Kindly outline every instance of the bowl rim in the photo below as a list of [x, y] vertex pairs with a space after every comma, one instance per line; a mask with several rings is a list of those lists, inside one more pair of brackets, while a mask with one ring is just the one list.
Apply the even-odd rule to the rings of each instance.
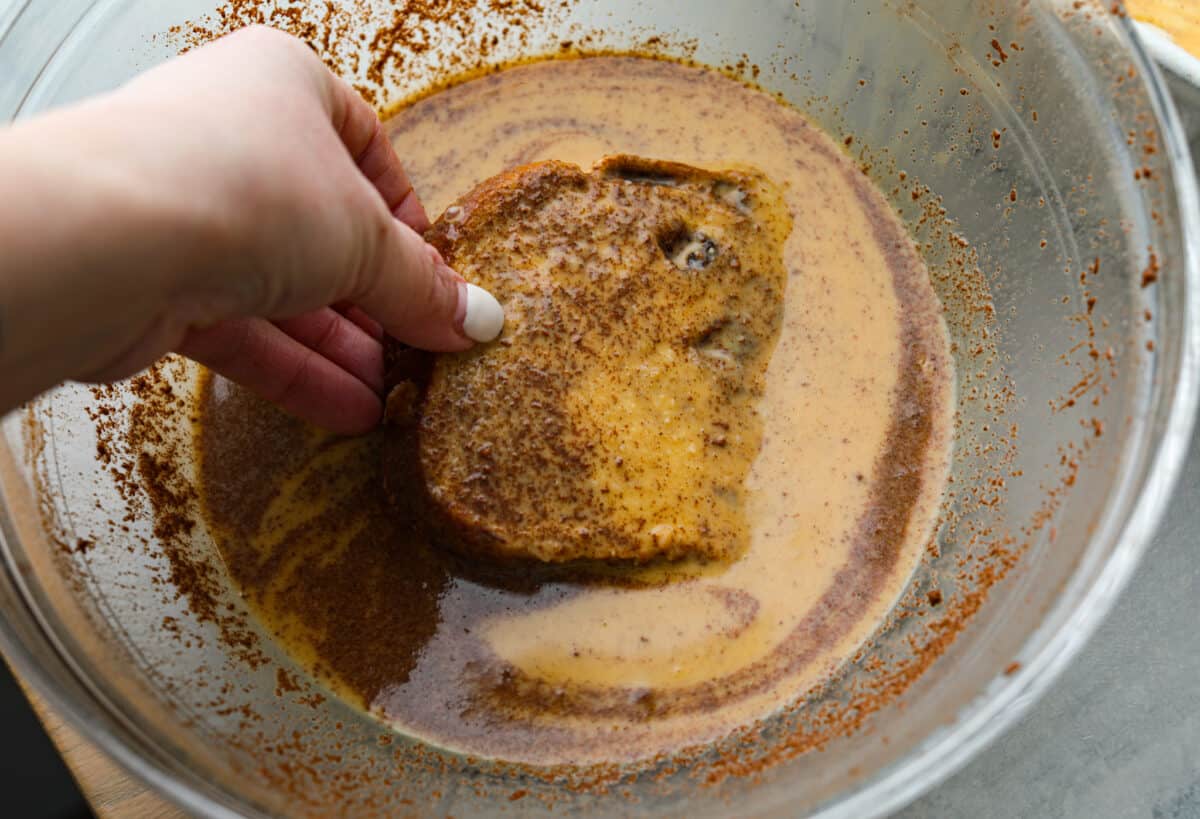
[[[950, 726], [925, 738], [904, 759], [863, 782], [855, 792], [814, 814], [823, 817], [879, 817], [904, 807], [959, 772], [987, 746], [1016, 725], [1048, 691], [1102, 623], [1135, 572], [1170, 502], [1189, 452], [1200, 395], [1200, 219], [1200, 185], [1181, 118], [1155, 56], [1161, 52], [1158, 42], [1147, 42], [1143, 25], [1123, 14], [1113, 16], [1145, 85], [1166, 149], [1180, 217], [1184, 295], [1178, 367], [1164, 375], [1176, 379], [1163, 397], [1168, 411], [1161, 435], [1145, 464], [1132, 508], [1123, 520], [1110, 521], [1089, 540], [1088, 554], [1108, 539], [1115, 546], [1090, 584], [1073, 600], [1065, 591], [1017, 652], [1022, 664], [1014, 673], [1001, 675], [999, 687], [990, 687], [961, 709]], [[1063, 620], [1054, 625], [1056, 614]]]
[[[1144, 43], [1138, 23], [1120, 14], [1113, 19], [1142, 78], [1165, 145], [1180, 216], [1184, 297], [1178, 366], [1166, 374], [1175, 380], [1163, 398], [1168, 410], [1161, 435], [1146, 461], [1130, 514], [1093, 536], [1088, 551], [1107, 538], [1116, 544], [1090, 584], [1073, 599], [1060, 598], [1021, 647], [1022, 667], [979, 695], [956, 714], [952, 723], [921, 741], [904, 759], [864, 780], [854, 791], [835, 797], [833, 803], [818, 808], [815, 815], [826, 817], [874, 817], [897, 810], [948, 779], [1021, 719], [1054, 683], [1105, 618], [1136, 569], [1167, 507], [1188, 454], [1200, 391], [1200, 190], [1181, 119], [1151, 51], [1158, 52], [1157, 43]], [[47, 651], [36, 654], [6, 618], [0, 618], [0, 651], [29, 688], [124, 771], [191, 815], [236, 819], [253, 806], [242, 801], [236, 810], [230, 806], [231, 794], [167, 764], [148, 739], [109, 710], [47, 635], [39, 633]], [[22, 578], [6, 560], [6, 579], [29, 620], [42, 627]], [[12, 13], [0, 21], [0, 42], [34, 5], [29, 0], [16, 0]], [[9, 540], [15, 536], [8, 516], [0, 516], [0, 547], [7, 556]], [[68, 37], [102, 4], [92, 1], [63, 37]]]

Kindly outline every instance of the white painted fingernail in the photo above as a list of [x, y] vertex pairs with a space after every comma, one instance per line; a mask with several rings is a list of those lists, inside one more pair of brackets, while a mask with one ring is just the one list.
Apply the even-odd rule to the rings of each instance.
[[489, 342], [498, 337], [503, 327], [505, 319], [503, 309], [497, 300], [486, 290], [473, 284], [467, 283], [467, 304], [462, 326], [465, 335], [476, 342]]

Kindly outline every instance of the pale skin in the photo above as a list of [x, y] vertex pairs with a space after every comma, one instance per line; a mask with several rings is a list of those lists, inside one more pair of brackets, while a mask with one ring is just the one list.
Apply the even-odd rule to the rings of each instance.
[[8, 195], [0, 198], [0, 409], [8, 410], [65, 380], [110, 382], [131, 375], [173, 350], [200, 362], [318, 426], [347, 435], [369, 430], [381, 416], [383, 334], [432, 351], [459, 351], [473, 345], [462, 329], [467, 303], [464, 283], [420, 236], [430, 222], [374, 111], [298, 40], [267, 28], [246, 29], [151, 70], [110, 94], [0, 130], [0, 178]]

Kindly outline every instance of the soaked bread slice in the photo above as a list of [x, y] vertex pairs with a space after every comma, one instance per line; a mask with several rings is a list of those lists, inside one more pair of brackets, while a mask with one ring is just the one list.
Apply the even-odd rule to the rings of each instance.
[[418, 469], [445, 541], [462, 552], [556, 563], [585, 560], [642, 562], [677, 558], [726, 559], [740, 554], [749, 537], [742, 508], [743, 485], [762, 443], [756, 404], [781, 323], [786, 276], [781, 252], [791, 224], [779, 191], [757, 171], [715, 171], [618, 155], [600, 162], [591, 172], [554, 160], [519, 167], [488, 180], [445, 211], [426, 236], [452, 267], [499, 298], [507, 317], [501, 339], [460, 354], [438, 356], [427, 374], [401, 376], [388, 406], [398, 437], [415, 445], [417, 462], [386, 467], [398, 476]]

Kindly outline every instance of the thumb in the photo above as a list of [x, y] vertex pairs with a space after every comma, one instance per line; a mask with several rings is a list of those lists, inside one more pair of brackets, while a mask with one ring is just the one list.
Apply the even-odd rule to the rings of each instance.
[[439, 252], [408, 225], [394, 219], [381, 255], [381, 268], [377, 271], [372, 288], [357, 304], [377, 321], [389, 335], [412, 346], [438, 352], [453, 352], [467, 349], [475, 343], [491, 341], [499, 335], [503, 324], [503, 311], [496, 299], [483, 289], [469, 284], [445, 263]]

